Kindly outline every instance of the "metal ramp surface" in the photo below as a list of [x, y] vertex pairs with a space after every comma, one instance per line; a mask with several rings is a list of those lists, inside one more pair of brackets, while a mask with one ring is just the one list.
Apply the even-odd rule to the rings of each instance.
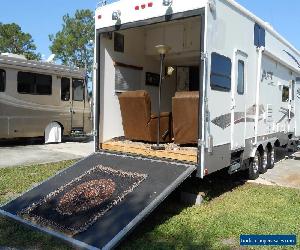
[[[84, 159], [53, 177], [49, 179], [10, 202], [1, 207], [0, 214], [6, 216], [68, 242], [77, 247], [88, 249], [110, 249], [114, 247], [144, 218], [148, 215], [177, 187], [196, 170], [196, 166], [182, 163], [178, 163], [161, 160], [156, 160], [145, 158], [114, 154], [103, 152], [98, 152]], [[148, 176], [142, 181], [129, 193], [107, 211], [91, 225], [87, 229], [72, 236], [50, 228], [38, 222], [33, 222], [20, 216], [20, 212], [34, 204], [36, 204], [55, 191], [71, 182], [75, 179], [83, 175], [88, 171], [98, 165], [102, 165], [111, 169]]]

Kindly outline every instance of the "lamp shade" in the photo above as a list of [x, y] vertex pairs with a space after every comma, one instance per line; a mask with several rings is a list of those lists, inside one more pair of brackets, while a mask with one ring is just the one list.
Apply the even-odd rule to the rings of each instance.
[[168, 53], [171, 49], [172, 48], [166, 45], [159, 45], [155, 46], [155, 47], [158, 53], [164, 55]]

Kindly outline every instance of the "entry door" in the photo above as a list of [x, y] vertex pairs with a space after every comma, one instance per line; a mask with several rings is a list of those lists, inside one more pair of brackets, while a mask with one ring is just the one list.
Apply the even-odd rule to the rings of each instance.
[[232, 71], [232, 94], [231, 117], [231, 150], [236, 150], [245, 147], [245, 140], [246, 118], [246, 102], [247, 80], [247, 54], [239, 50], [235, 50]]
[[85, 97], [84, 92], [85, 94], [85, 89], [84, 80], [80, 79], [77, 79], [73, 78], [72, 81], [72, 128], [80, 128], [80, 129], [84, 127], [84, 113], [85, 103], [84, 101]]
[[299, 137], [300, 135], [300, 77], [297, 77], [296, 80], [294, 90], [294, 102], [295, 108], [294, 106], [295, 114], [295, 136]]

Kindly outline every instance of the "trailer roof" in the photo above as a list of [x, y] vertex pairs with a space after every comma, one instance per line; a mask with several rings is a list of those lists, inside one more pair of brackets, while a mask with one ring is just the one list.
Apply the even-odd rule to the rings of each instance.
[[[101, 1], [98, 8], [96, 10], [95, 21], [96, 19], [96, 30], [104, 28], [113, 26], [119, 24], [112, 20], [112, 13], [119, 10], [121, 15], [121, 24], [144, 20], [160, 16], [166, 15], [167, 10], [170, 6], [156, 5], [157, 0], [120, 0], [115, 2], [109, 1]], [[300, 51], [297, 49], [275, 30], [269, 23], [264, 21], [258, 17], [241, 5], [234, 0], [224, 0], [232, 6], [238, 11], [254, 21], [260, 25], [273, 35], [292, 50], [295, 53], [300, 57]], [[204, 8], [210, 4], [214, 4], [214, 2], [219, 0], [174, 0], [171, 7], [172, 13], [176, 13], [188, 11], [197, 9]], [[149, 2], [151, 7], [148, 6]], [[142, 6], [146, 6], [143, 9]]]
[[23, 59], [20, 57], [16, 57], [4, 55], [0, 55], [0, 67], [14, 68], [18, 68], [27, 69], [31, 71], [44, 72], [48, 72], [52, 74], [65, 75], [70, 75], [76, 77], [84, 78], [85, 76], [85, 70], [77, 68], [74, 68], [62, 65], [52, 64], [52, 63], [36, 61]]

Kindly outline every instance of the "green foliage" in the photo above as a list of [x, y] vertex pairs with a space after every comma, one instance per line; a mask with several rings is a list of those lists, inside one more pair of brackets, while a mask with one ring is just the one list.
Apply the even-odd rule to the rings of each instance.
[[7, 24], [0, 23], [0, 52], [3, 53], [12, 53], [26, 56], [27, 59], [32, 60], [40, 60], [42, 56], [38, 53], [36, 53], [36, 45], [35, 45], [31, 35], [29, 33], [25, 33], [22, 31], [20, 26], [15, 23]]
[[94, 39], [94, 21], [93, 12], [90, 10], [77, 10], [74, 17], [70, 17], [68, 14], [63, 17], [63, 25], [62, 30], [58, 32], [54, 35], [50, 35], [49, 38], [52, 43], [50, 47], [51, 52], [56, 55], [56, 59], [60, 59], [64, 65], [73, 66], [84, 68], [86, 64], [89, 74], [92, 70], [93, 54], [93, 45], [89, 42]]

